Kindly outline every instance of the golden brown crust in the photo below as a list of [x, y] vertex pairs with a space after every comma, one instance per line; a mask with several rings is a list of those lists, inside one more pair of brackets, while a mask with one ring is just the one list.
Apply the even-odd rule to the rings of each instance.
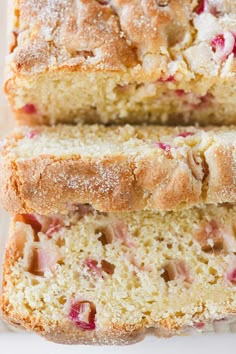
[[[167, 121], [172, 124], [198, 121], [201, 124], [219, 124], [225, 120], [230, 124], [235, 122], [234, 96], [227, 105], [227, 113], [224, 106], [225, 99], [221, 95], [225, 82], [232, 90], [235, 80], [235, 61], [233, 53], [234, 23], [236, 12], [235, 4], [222, 1], [211, 0], [203, 15], [198, 14], [198, 0], [169, 0], [163, 3], [153, 0], [113, 0], [104, 2], [97, 0], [66, 0], [43, 1], [15, 0], [11, 14], [11, 33], [10, 37], [8, 75], [5, 85], [5, 90], [18, 122], [22, 124], [53, 124], [57, 122], [74, 122], [83, 121], [90, 123], [95, 117], [97, 122], [136, 122], [149, 121], [163, 123]], [[220, 34], [227, 34], [227, 47], [229, 51], [223, 58], [217, 54], [210, 43]], [[118, 95], [121, 109], [117, 109], [117, 88], [133, 85], [135, 94], [129, 92]], [[77, 80], [77, 76], [80, 82], [84, 82], [82, 97], [78, 96], [81, 88], [78, 84], [72, 92], [68, 87]], [[24, 106], [30, 103], [35, 105], [37, 112], [25, 113]], [[161, 94], [163, 87], [170, 93], [170, 97]], [[109, 85], [100, 82], [101, 76], [105, 76]], [[153, 88], [148, 85], [157, 84], [156, 94], [152, 93]], [[94, 95], [89, 90], [91, 81], [94, 86]], [[176, 92], [182, 94], [182, 98], [175, 100]], [[202, 54], [197, 62], [195, 52]], [[57, 101], [67, 103], [58, 107]], [[209, 20], [212, 32], [207, 31]], [[65, 87], [58, 88], [58, 81]], [[69, 92], [67, 97], [65, 91]]]
[[38, 72], [53, 68], [67, 65], [68, 66], [94, 67], [104, 70], [118, 70], [129, 67], [133, 67], [143, 60], [146, 54], [160, 54], [161, 46], [168, 47], [170, 38], [172, 35], [172, 45], [181, 40], [186, 31], [190, 29], [190, 14], [194, 7], [194, 2], [189, 0], [181, 1], [176, 0], [168, 1], [166, 7], [153, 0], [137, 1], [122, 1], [116, 0], [105, 3], [93, 0], [83, 0], [79, 1], [71, 0], [50, 2], [46, 1], [14, 1], [14, 6], [15, 19], [13, 26], [14, 37], [10, 48], [14, 53], [14, 58], [12, 62], [12, 67], [15, 72]]
[[[7, 138], [1, 154], [0, 189], [0, 199], [2, 207], [10, 212], [21, 213], [37, 212], [44, 215], [49, 213], [66, 212], [70, 205], [84, 203], [92, 204], [97, 210], [115, 212], [147, 209], [160, 211], [173, 210], [210, 203], [236, 203], [236, 192], [235, 181], [236, 175], [235, 133], [233, 129], [213, 129], [203, 130], [192, 128], [193, 134], [200, 134], [197, 140], [184, 144], [184, 150], [177, 145], [171, 151], [158, 147], [158, 143], [154, 143], [153, 148], [147, 149], [144, 145], [142, 153], [111, 152], [100, 157], [90, 153], [83, 156], [79, 152], [63, 155], [63, 148], [61, 154], [41, 153], [25, 158], [19, 150], [19, 156], [14, 155], [14, 147], [18, 140], [24, 139], [27, 129], [23, 128]], [[119, 128], [104, 128], [100, 127], [101, 131], [105, 131], [107, 139], [116, 139], [116, 134], [121, 134]], [[175, 138], [181, 130], [169, 128], [168, 133], [173, 141], [177, 144]], [[37, 133], [49, 134], [52, 128], [38, 128]], [[146, 128], [138, 128], [130, 136], [147, 132]], [[37, 149], [37, 140], [30, 139], [30, 149]], [[90, 131], [95, 128], [99, 134], [99, 126], [83, 126]], [[60, 126], [54, 131], [58, 132], [69, 130], [65, 126]], [[166, 128], [153, 127], [160, 135]], [[128, 133], [130, 126], [125, 126], [123, 132]], [[190, 146], [198, 141], [199, 147]], [[203, 140], [200, 144], [199, 138]], [[110, 134], [115, 134], [112, 138]]]

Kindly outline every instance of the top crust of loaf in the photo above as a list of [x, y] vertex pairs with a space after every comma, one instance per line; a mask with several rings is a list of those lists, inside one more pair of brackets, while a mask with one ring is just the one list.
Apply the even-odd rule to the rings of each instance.
[[8, 64], [8, 73], [5, 84], [5, 90], [18, 123], [28, 125], [83, 122], [88, 123], [127, 123], [136, 124], [145, 122], [164, 124], [193, 124], [197, 122], [202, 125], [217, 124], [235, 124], [235, 109], [236, 37], [235, 33], [236, 7], [235, 1], [213, 0], [111, 0], [107, 1], [97, 0], [20, 0], [12, 0], [13, 8], [10, 12], [10, 38]]
[[[236, 13], [236, 5], [233, 1], [209, 0], [205, 6], [203, 13], [199, 11], [199, 0], [155, 0], [133, 1], [113, 0], [109, 1], [91, 0], [55, 0], [51, 1], [41, 0], [14, 0], [14, 14], [11, 18], [11, 29], [9, 50], [11, 54], [10, 59], [11, 70], [16, 73], [27, 74], [35, 74], [49, 70], [90, 71], [125, 71], [132, 68], [134, 76], [141, 73], [145, 76], [155, 78], [168, 75], [173, 75], [176, 69], [186, 75], [189, 66], [191, 71], [204, 75], [204, 69], [209, 76], [215, 76], [221, 68], [220, 62], [213, 52], [208, 42], [220, 33], [233, 33]], [[235, 71], [232, 54], [227, 59], [228, 63], [224, 70], [224, 76], [227, 71]], [[201, 53], [201, 63], [196, 59], [195, 50]], [[210, 61], [212, 69], [208, 70]]]

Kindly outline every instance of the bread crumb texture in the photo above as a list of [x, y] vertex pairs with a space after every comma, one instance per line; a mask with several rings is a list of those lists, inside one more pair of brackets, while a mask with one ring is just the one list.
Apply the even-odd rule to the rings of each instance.
[[69, 215], [53, 215], [46, 217], [35, 214], [15, 215], [13, 219], [4, 267], [4, 276], [2, 300], [2, 311], [5, 318], [10, 322], [36, 332], [51, 340], [63, 343], [128, 343], [142, 338], [144, 334], [151, 331], [159, 336], [171, 336], [177, 334], [216, 330], [222, 325], [233, 326], [236, 307], [235, 289], [236, 281], [236, 258], [235, 221], [236, 209], [232, 206], [207, 207], [174, 213], [161, 213], [143, 212], [114, 214], [96, 212], [90, 205], [77, 205]]
[[235, 35], [236, 5], [234, 1], [214, 0], [169, 0], [165, 1], [147, 0], [112, 0], [108, 1], [90, 0], [20, 0], [14, 0], [11, 8], [8, 71], [5, 87], [11, 106], [14, 110], [19, 123], [33, 124], [80, 121], [110, 123], [129, 123], [151, 122], [181, 124], [196, 122], [204, 125], [211, 124], [235, 124], [236, 99], [235, 80], [235, 62], [236, 48]]

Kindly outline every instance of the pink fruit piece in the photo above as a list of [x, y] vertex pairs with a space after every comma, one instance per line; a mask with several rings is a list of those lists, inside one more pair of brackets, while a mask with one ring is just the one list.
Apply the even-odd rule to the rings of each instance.
[[192, 136], [196, 133], [192, 132], [181, 132], [183, 133], [179, 133], [177, 136], [177, 137], [181, 137], [185, 138], [189, 136]]
[[36, 106], [33, 104], [28, 103], [22, 107], [23, 112], [26, 114], [35, 114], [37, 111]]
[[36, 234], [41, 231], [42, 227], [41, 223], [39, 222], [33, 214], [17, 214], [14, 219], [15, 221], [19, 221], [24, 223], [30, 225], [35, 232]]
[[160, 82], [171, 82], [175, 81], [175, 77], [172, 75], [171, 75], [166, 78], [161, 78], [157, 81]]
[[196, 13], [199, 15], [204, 12], [205, 8], [205, 4], [206, 6], [205, 1], [206, 0], [200, 0], [199, 3], [199, 4], [196, 9]]
[[98, 266], [98, 262], [96, 260], [86, 259], [84, 263], [88, 268], [91, 273], [99, 277], [102, 277], [102, 271], [101, 267]]
[[40, 231], [47, 235], [50, 239], [52, 237], [53, 233], [57, 232], [64, 224], [62, 219], [55, 215], [56, 216], [45, 216], [37, 214], [36, 213], [36, 217], [38, 221], [42, 226]]
[[178, 90], [175, 90], [176, 95], [179, 97], [181, 97], [185, 95], [187, 93], [185, 91], [181, 89], [176, 89]]
[[172, 147], [168, 144], [160, 142], [158, 142], [157, 141], [156, 146], [163, 150], [167, 152], [170, 152], [171, 148]]
[[59, 253], [55, 250], [50, 249], [46, 248], [46, 245], [38, 245], [36, 248], [33, 244], [32, 246], [25, 255], [24, 259], [26, 264], [25, 267], [28, 272], [35, 275], [39, 276], [43, 276], [46, 271], [52, 271], [54, 266], [55, 266], [59, 258]]
[[235, 36], [233, 33], [229, 32], [225, 32], [224, 34], [219, 34], [214, 38], [212, 39], [211, 43], [212, 49], [216, 54], [216, 58], [221, 61], [225, 61], [228, 57], [229, 55], [233, 53], [235, 56], [236, 45], [235, 40]]
[[216, 52], [216, 50], [220, 48], [220, 49], [224, 49], [223, 48], [225, 44], [224, 34], [220, 34], [218, 35], [211, 41], [211, 45], [214, 52]]
[[27, 132], [26, 136], [30, 139], [34, 138], [37, 134], [38, 136], [38, 132], [35, 130], [29, 130], [31, 131]]
[[236, 285], [236, 268], [234, 268], [234, 269], [227, 273], [226, 277], [227, 279], [228, 280], [232, 283]]
[[92, 302], [88, 301], [79, 301], [73, 304], [72, 303], [71, 309], [69, 315], [70, 320], [71, 320], [80, 328], [84, 330], [94, 330], [96, 327], [95, 322], [96, 310], [95, 306]]
[[192, 283], [193, 282], [193, 278], [190, 275], [190, 273], [186, 263], [182, 260], [174, 259], [176, 260], [171, 260], [164, 268], [164, 269], [166, 273], [164, 277], [164, 278], [166, 281], [170, 281], [180, 279], [188, 283]]
[[116, 241], [120, 242], [124, 244], [129, 247], [131, 247], [135, 246], [133, 242], [129, 239], [129, 234], [127, 226], [122, 220], [117, 219], [112, 223], [101, 229], [97, 230], [98, 233], [101, 233], [101, 235], [98, 239], [104, 246], [113, 242]]
[[115, 266], [109, 262], [105, 260], [102, 260], [101, 263], [101, 267], [98, 266], [98, 262], [96, 260], [86, 259], [84, 263], [94, 275], [97, 275], [98, 277], [102, 277], [102, 271], [110, 275], [114, 274]]
[[62, 224], [61, 220], [60, 220], [56, 218], [52, 218], [52, 220], [51, 225], [50, 223], [46, 232], [46, 235], [50, 238], [52, 237], [53, 233], [57, 232], [58, 231], [59, 231], [62, 226]]
[[195, 238], [199, 243], [201, 245], [201, 249], [205, 252], [222, 252], [220, 251], [230, 252], [233, 248], [235, 243], [234, 238], [232, 231], [230, 227], [223, 226], [213, 219], [208, 222], [203, 223], [200, 227], [195, 234]]
[[205, 325], [204, 322], [195, 322], [193, 323], [195, 328], [199, 329], [203, 329]]

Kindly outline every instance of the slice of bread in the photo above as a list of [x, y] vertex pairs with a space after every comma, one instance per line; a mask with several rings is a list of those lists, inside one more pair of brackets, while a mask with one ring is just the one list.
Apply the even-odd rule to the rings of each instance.
[[3, 208], [15, 213], [28, 213], [35, 212], [43, 215], [53, 213], [64, 213], [75, 204], [82, 203], [92, 204], [97, 210], [103, 211], [162, 210], [175, 210], [208, 203], [215, 203], [236, 202], [236, 130], [232, 128], [216, 128], [198, 129], [193, 127], [183, 128], [173, 128], [153, 126], [136, 127], [127, 125], [123, 127], [107, 127], [100, 125], [84, 125], [72, 126], [62, 125], [54, 127], [37, 127], [33, 129], [26, 127], [19, 128], [3, 142], [1, 153], [0, 186], [0, 201]]
[[15, 216], [12, 223], [9, 242], [5, 258], [2, 303], [2, 310], [4, 318], [11, 323], [35, 332], [53, 341], [70, 344], [80, 343], [101, 344], [123, 344], [141, 339], [147, 333], [152, 332], [158, 336], [169, 336], [202, 331], [219, 330], [221, 319], [223, 324], [235, 322], [236, 304], [236, 244], [235, 233], [236, 207], [230, 206], [195, 208], [188, 211], [163, 213], [141, 212], [110, 214], [96, 212], [88, 205], [80, 205], [74, 212], [66, 216], [53, 215], [49, 217], [29, 214]]
[[28, 0], [12, 0], [9, 22], [10, 32], [10, 39], [8, 63], [8, 74], [5, 85], [5, 90], [19, 123], [30, 124], [83, 121], [88, 122], [139, 123], [144, 121], [149, 122], [182, 124], [193, 122], [204, 124], [229, 124], [236, 123], [236, 50], [235, 33], [236, 5], [234, 0], [143, 0], [134, 1], [112, 0], [108, 1], [92, 0], [58, 0], [48, 1]]

